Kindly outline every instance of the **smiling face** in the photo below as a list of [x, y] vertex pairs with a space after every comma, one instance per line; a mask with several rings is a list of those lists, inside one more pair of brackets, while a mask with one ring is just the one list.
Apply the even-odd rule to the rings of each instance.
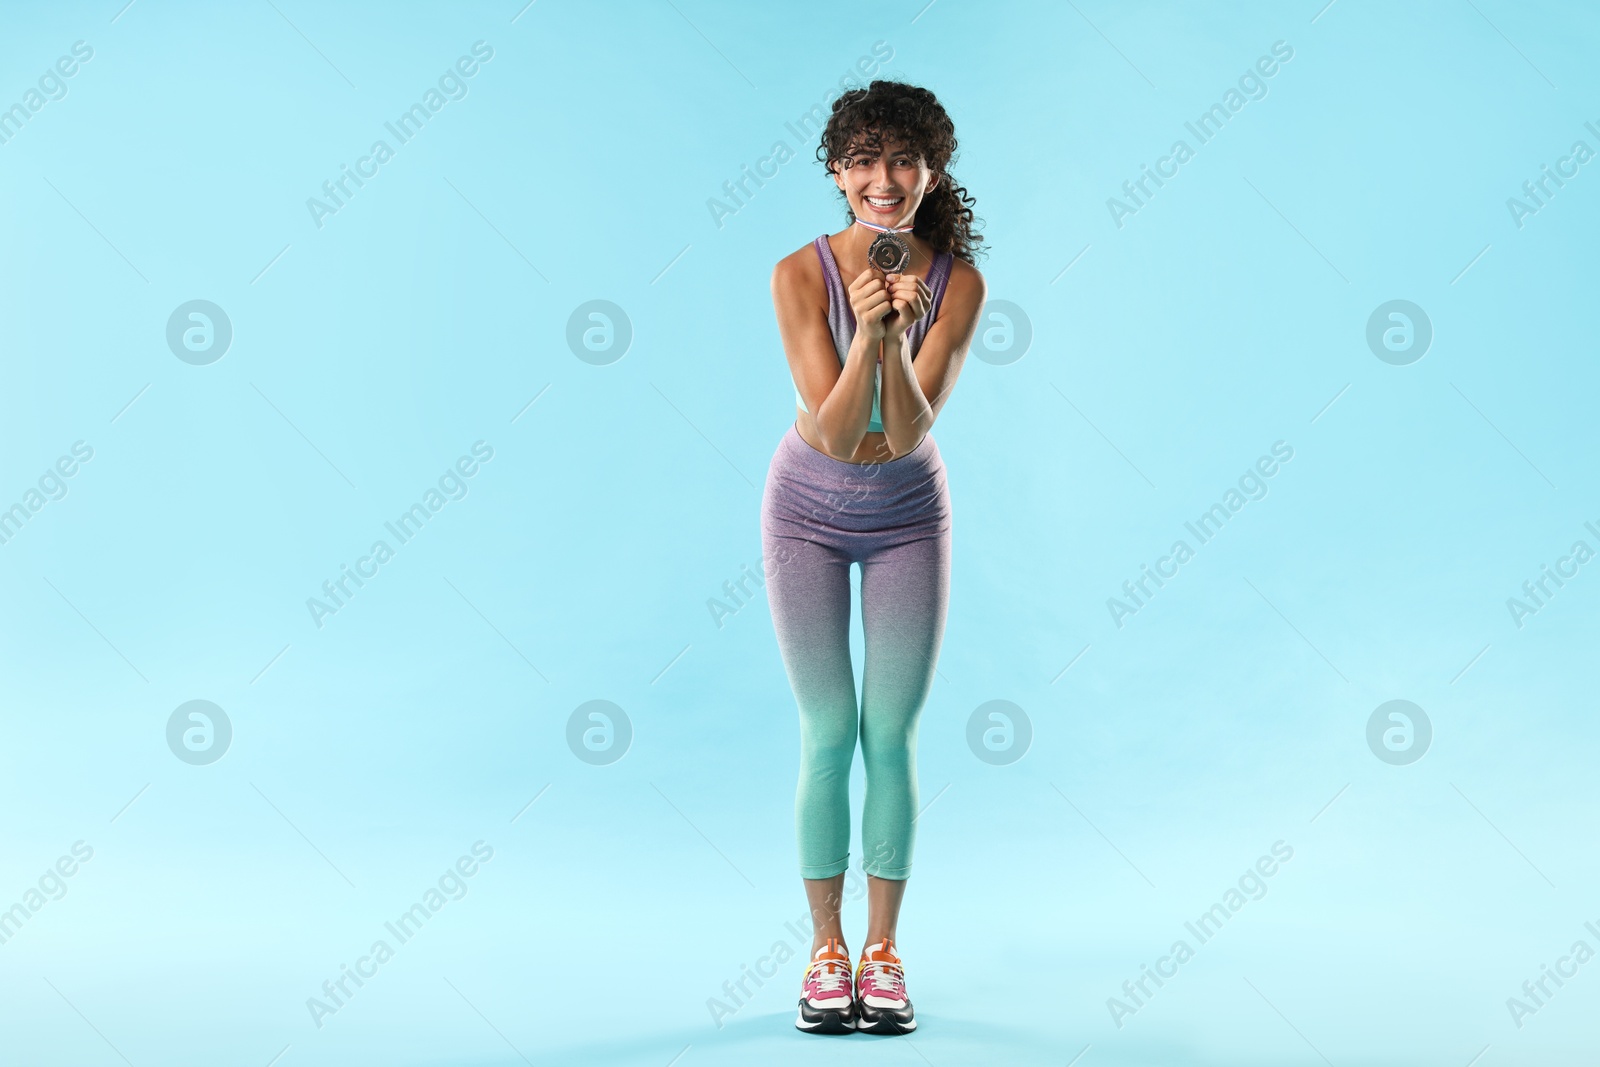
[[909, 226], [924, 195], [936, 185], [937, 179], [919, 155], [912, 154], [902, 141], [887, 141], [879, 148], [855, 144], [836, 162], [833, 176], [857, 218], [883, 225], [897, 228]]

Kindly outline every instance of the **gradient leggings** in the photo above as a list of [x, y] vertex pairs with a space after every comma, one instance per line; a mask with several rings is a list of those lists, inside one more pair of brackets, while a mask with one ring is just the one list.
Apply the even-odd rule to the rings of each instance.
[[[841, 875], [848, 868], [851, 823], [849, 776], [859, 735], [866, 775], [866, 793], [861, 828], [864, 873], [896, 881], [909, 877], [918, 802], [915, 753], [919, 717], [930, 689], [947, 613], [951, 548], [951, 512], [944, 465], [931, 433], [909, 454], [881, 464], [855, 464], [834, 459], [809, 446], [792, 425], [780, 442], [769, 469], [762, 505], [763, 565], [774, 628], [799, 711], [801, 746], [796, 818], [801, 874], [809, 880]], [[851, 563], [860, 564], [865, 660], [859, 714], [849, 643]]]

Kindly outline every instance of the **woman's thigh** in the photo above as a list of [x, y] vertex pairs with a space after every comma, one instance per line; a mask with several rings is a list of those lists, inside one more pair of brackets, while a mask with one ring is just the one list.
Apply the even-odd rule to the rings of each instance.
[[876, 552], [862, 561], [861, 595], [865, 650], [862, 708], [864, 736], [879, 727], [904, 731], [920, 712], [929, 693], [947, 619], [950, 581], [951, 538], [948, 530]]
[[807, 538], [776, 534], [769, 529], [763, 534], [763, 564], [768, 602], [781, 655], [801, 713], [824, 709], [850, 714], [849, 727], [853, 734], [856, 702], [849, 643], [851, 600], [849, 555], [842, 551]]

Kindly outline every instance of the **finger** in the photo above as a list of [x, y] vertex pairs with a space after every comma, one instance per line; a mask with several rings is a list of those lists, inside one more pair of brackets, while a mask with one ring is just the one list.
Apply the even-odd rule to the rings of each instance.
[[861, 311], [869, 313], [875, 309], [889, 305], [890, 299], [889, 294], [880, 292], [865, 296], [858, 304]]
[[889, 298], [884, 294], [868, 294], [851, 302], [851, 306], [856, 309], [858, 313], [862, 310], [873, 306]]
[[891, 295], [883, 290], [879, 289], [877, 290], [871, 290], [859, 295], [856, 302], [870, 304], [882, 300], [891, 299]]
[[907, 286], [896, 291], [893, 295], [898, 298], [904, 300], [909, 306], [924, 310], [932, 304], [922, 290]]

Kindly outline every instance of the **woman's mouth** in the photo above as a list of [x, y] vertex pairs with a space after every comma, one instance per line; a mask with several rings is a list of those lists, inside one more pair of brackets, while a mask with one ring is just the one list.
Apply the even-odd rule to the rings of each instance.
[[883, 214], [891, 214], [897, 212], [903, 203], [905, 197], [883, 197], [863, 196], [863, 202], [873, 211]]

